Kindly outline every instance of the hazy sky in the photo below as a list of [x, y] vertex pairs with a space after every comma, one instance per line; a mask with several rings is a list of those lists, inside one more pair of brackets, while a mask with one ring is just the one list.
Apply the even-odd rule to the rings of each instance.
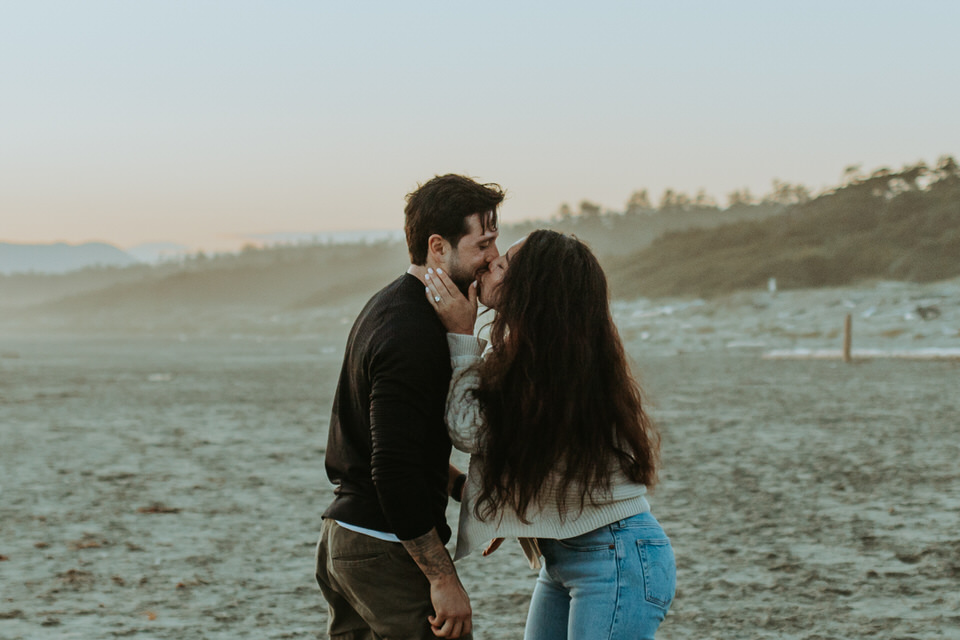
[[860, 163], [867, 169], [960, 153], [960, 2], [949, 0], [908, 3], [878, 1], [510, 2], [130, 1], [0, 1], [0, 242], [103, 241], [127, 247], [143, 242], [168, 240], [208, 249], [235, 248], [246, 233], [400, 228], [404, 194], [436, 173], [458, 172], [501, 183], [510, 192], [503, 213], [506, 220], [550, 216], [561, 203], [589, 199], [620, 211], [632, 191], [646, 186], [656, 201], [665, 187], [692, 192], [702, 186], [721, 201], [737, 186], [765, 193], [774, 177], [819, 188], [837, 182], [845, 165]]

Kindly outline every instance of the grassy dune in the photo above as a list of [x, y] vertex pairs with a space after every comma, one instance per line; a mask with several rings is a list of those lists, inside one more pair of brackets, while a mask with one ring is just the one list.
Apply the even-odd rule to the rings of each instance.
[[[899, 173], [878, 174], [788, 208], [779, 215], [760, 221], [740, 222], [709, 230], [699, 229], [666, 234], [644, 250], [609, 260], [606, 265], [615, 295], [621, 297], [685, 295], [708, 297], [740, 289], [765, 287], [768, 278], [775, 277], [780, 288], [801, 288], [844, 285], [867, 279], [882, 279], [924, 282], [960, 276], [960, 174], [954, 166], [938, 172], [917, 171], [911, 166]], [[933, 179], [928, 184], [920, 181], [925, 175]]]

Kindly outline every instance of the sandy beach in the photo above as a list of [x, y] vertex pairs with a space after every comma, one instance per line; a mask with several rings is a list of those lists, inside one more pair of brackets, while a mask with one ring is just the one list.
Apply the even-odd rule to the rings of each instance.
[[[763, 354], [776, 349], [838, 349], [845, 314], [854, 318], [854, 349], [906, 350], [960, 348], [960, 280], [922, 285], [883, 283], [829, 290], [742, 293], [711, 301], [673, 300], [615, 302], [617, 320], [663, 434], [663, 472], [650, 502], [677, 550], [679, 592], [658, 637], [669, 639], [744, 638], [960, 638], [960, 362], [862, 358], [849, 365], [835, 360], [767, 360]], [[332, 495], [322, 465], [330, 405], [346, 333], [356, 309], [348, 307], [232, 327], [116, 335], [40, 334], [22, 326], [0, 332], [0, 638], [323, 638], [326, 610], [312, 575], [312, 556], [323, 510]], [[508, 544], [490, 558], [469, 557], [457, 565], [474, 604], [477, 639], [519, 638], [534, 579], [516, 545]]]

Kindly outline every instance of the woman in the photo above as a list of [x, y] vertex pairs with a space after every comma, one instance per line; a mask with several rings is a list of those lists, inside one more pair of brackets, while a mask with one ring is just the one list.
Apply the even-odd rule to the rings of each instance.
[[472, 337], [478, 298], [476, 283], [465, 298], [442, 272], [428, 278], [427, 294], [448, 330], [453, 372], [446, 417], [454, 447], [472, 454], [461, 510], [457, 558], [469, 553], [479, 541], [517, 536], [533, 564], [541, 554], [543, 562], [528, 614], [525, 639], [651, 638], [667, 612], [675, 592], [675, 562], [669, 540], [651, 513], [644, 493], [656, 481], [658, 437], [642, 406], [640, 389], [630, 372], [609, 308], [606, 279], [595, 257], [579, 239], [542, 229], [531, 234], [494, 261], [480, 279], [479, 299], [497, 312], [490, 331], [491, 349], [483, 359], [484, 341]]

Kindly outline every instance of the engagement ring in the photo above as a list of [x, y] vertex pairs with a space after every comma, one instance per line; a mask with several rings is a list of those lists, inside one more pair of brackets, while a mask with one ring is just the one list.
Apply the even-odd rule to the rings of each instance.
[[441, 297], [439, 295], [435, 295], [434, 298], [435, 302], [439, 303], [441, 301]]

